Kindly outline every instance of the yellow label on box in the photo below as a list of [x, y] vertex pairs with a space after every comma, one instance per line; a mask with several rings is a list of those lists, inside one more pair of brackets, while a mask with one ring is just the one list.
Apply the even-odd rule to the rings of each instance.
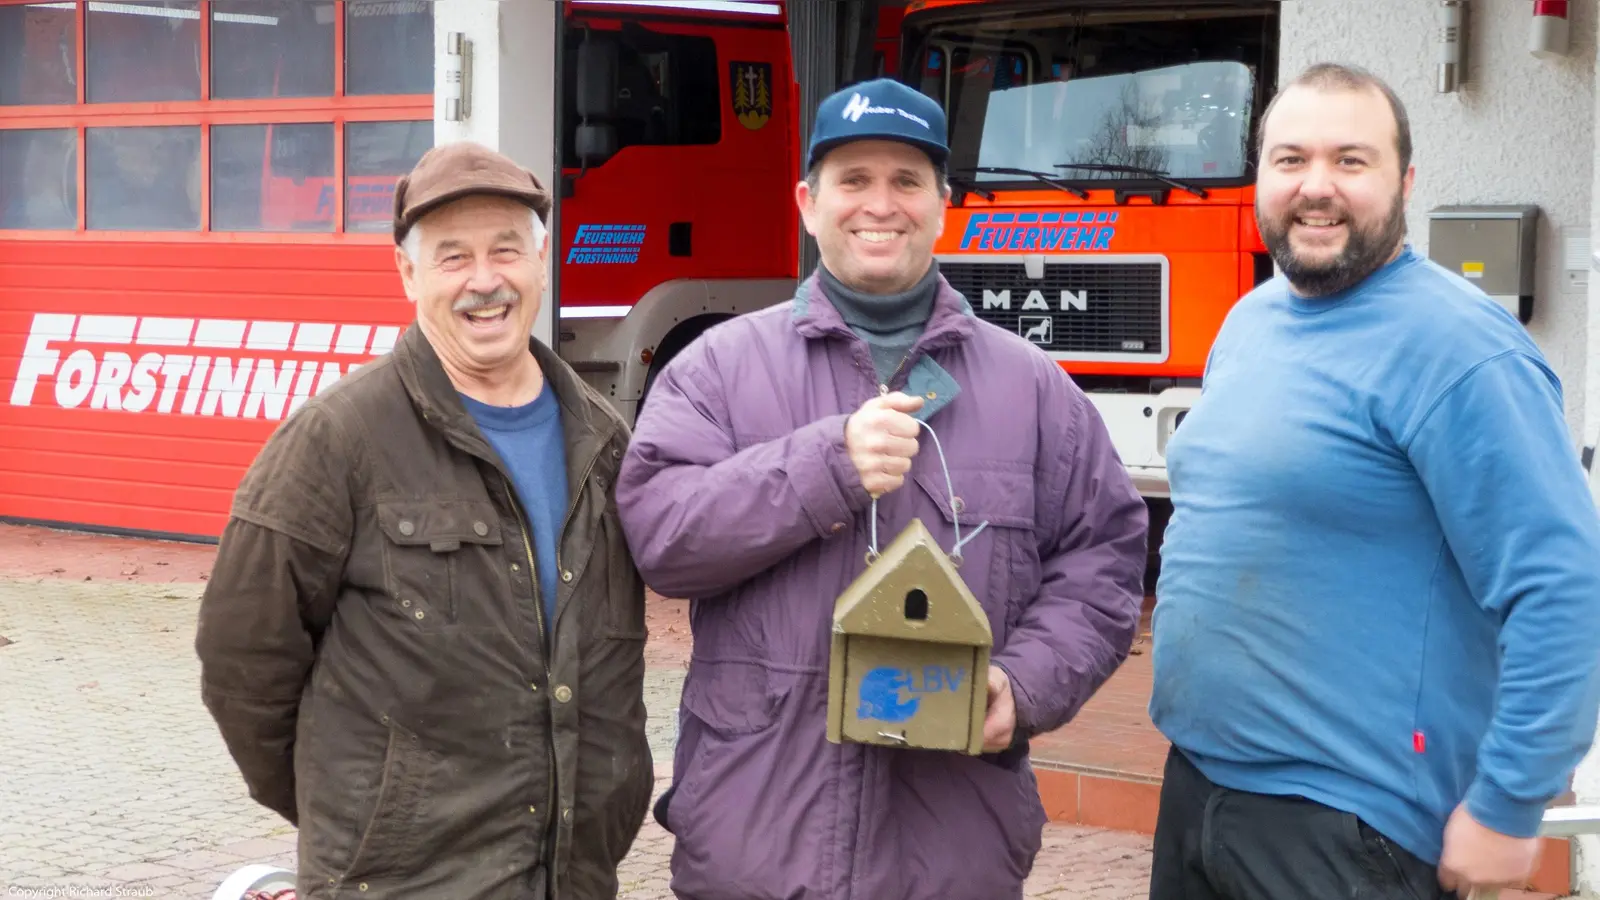
[[1481, 261], [1469, 261], [1462, 264], [1462, 273], [1464, 277], [1471, 279], [1482, 279], [1485, 267]]

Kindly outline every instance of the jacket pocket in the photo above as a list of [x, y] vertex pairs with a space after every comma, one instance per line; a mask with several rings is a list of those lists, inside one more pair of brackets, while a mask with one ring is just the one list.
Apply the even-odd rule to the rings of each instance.
[[433, 752], [422, 747], [417, 735], [391, 719], [380, 784], [356, 849], [344, 874], [344, 880], [409, 874], [421, 860], [421, 821], [439, 759]]
[[[939, 795], [923, 801], [932, 808], [947, 813], [977, 813], [972, 827], [986, 832], [980, 843], [995, 842], [986, 847], [973, 847], [975, 857], [1009, 862], [1003, 875], [992, 871], [987, 875], [988, 889], [993, 891], [995, 883], [1020, 884], [1026, 880], [1042, 847], [1043, 831], [1048, 821], [1038, 790], [1037, 781], [1031, 765], [1023, 764], [1013, 769], [997, 766], [978, 758], [952, 754], [942, 759], [928, 761], [946, 769], [941, 778], [930, 773], [918, 783], [923, 791], [938, 791]], [[983, 895], [952, 889], [952, 895], [979, 896]]]
[[384, 536], [383, 558], [386, 587], [402, 615], [414, 621], [420, 630], [433, 630], [459, 622], [462, 604], [488, 571], [499, 574], [499, 548], [503, 541], [498, 513], [488, 501], [450, 500], [382, 501], [376, 505], [377, 520]]
[[803, 705], [804, 696], [797, 691], [797, 674], [773, 671], [762, 664], [740, 660], [710, 661], [695, 659], [683, 687], [678, 744], [674, 752], [675, 780], [672, 798], [661, 807], [667, 830], [675, 835], [682, 846], [705, 848], [707, 841], [717, 844], [751, 832], [742, 824], [728, 824], [745, 816], [751, 792], [771, 780], [770, 766], [785, 756], [784, 738], [793, 738], [793, 724], [781, 722], [785, 711]]
[[[951, 469], [950, 483], [946, 482], [942, 468], [919, 472], [913, 476], [919, 494], [938, 511], [937, 521], [923, 520], [944, 552], [951, 555], [960, 576], [989, 615], [996, 647], [1000, 647], [1028, 598], [1038, 591], [1040, 567], [1035, 529], [1035, 486], [1031, 470], [1007, 469], [1001, 465]], [[958, 517], [963, 546], [953, 555]]]
[[691, 665], [695, 670], [685, 682], [681, 697], [683, 707], [712, 730], [723, 736], [732, 737], [765, 731], [775, 720], [775, 715], [790, 691], [795, 675], [774, 671], [763, 665], [751, 662], [694, 660]]

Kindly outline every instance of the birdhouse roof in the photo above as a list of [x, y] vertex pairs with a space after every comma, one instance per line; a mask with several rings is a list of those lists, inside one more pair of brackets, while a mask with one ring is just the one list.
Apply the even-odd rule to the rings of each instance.
[[[856, 578], [835, 603], [833, 632], [936, 643], [989, 647], [993, 642], [988, 617], [950, 560], [921, 521], [914, 519], [881, 553], [880, 557]], [[908, 595], [920, 590], [926, 606], [917, 600], [910, 604], [918, 612], [925, 610], [925, 619], [908, 619]]]

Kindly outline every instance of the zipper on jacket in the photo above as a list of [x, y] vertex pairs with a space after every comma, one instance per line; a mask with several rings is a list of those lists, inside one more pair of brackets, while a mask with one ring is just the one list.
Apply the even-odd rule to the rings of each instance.
[[521, 509], [508, 483], [503, 480], [503, 486], [509, 502], [517, 513], [519, 528], [527, 557], [531, 581], [535, 588], [535, 608], [544, 670], [548, 681], [550, 677], [550, 671], [548, 657], [550, 650], [543, 613], [543, 598], [538, 595], [537, 587], [539, 583], [538, 567], [528, 537], [528, 526]]
[[[540, 644], [540, 657], [548, 691], [553, 680], [549, 660], [553, 648], [547, 639], [543, 611], [543, 599], [538, 593], [539, 577], [537, 564], [529, 539], [529, 530], [521, 508], [512, 492], [508, 481], [501, 480], [510, 505], [516, 514], [529, 568], [531, 582], [534, 587], [534, 601]], [[559, 812], [556, 808], [558, 769], [558, 764], [554, 750], [555, 732], [554, 714], [552, 710], [547, 720], [549, 730], [546, 749], [549, 776], [545, 806], [547, 820], [559, 832]], [[555, 866], [554, 852], [548, 861], [547, 877], [553, 877]]]
[[900, 372], [905, 366], [906, 361], [911, 357], [909, 353], [902, 359], [897, 367], [884, 382], [879, 383], [878, 390], [880, 396], [886, 396], [890, 391], [889, 385], [899, 376]]

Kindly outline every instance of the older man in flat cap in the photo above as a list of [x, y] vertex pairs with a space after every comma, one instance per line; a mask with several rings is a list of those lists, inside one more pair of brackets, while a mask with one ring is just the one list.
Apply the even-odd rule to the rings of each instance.
[[417, 318], [393, 350], [307, 402], [270, 438], [239, 487], [200, 612], [197, 640], [204, 699], [254, 799], [299, 827], [298, 900], [440, 897], [463, 900], [615, 897], [618, 867], [643, 822], [653, 781], [643, 702], [644, 587], [627, 550], [610, 495], [630, 433], [611, 407], [530, 333], [546, 279], [548, 194], [531, 173], [480, 145], [458, 143], [432, 149], [395, 188], [396, 264]]

